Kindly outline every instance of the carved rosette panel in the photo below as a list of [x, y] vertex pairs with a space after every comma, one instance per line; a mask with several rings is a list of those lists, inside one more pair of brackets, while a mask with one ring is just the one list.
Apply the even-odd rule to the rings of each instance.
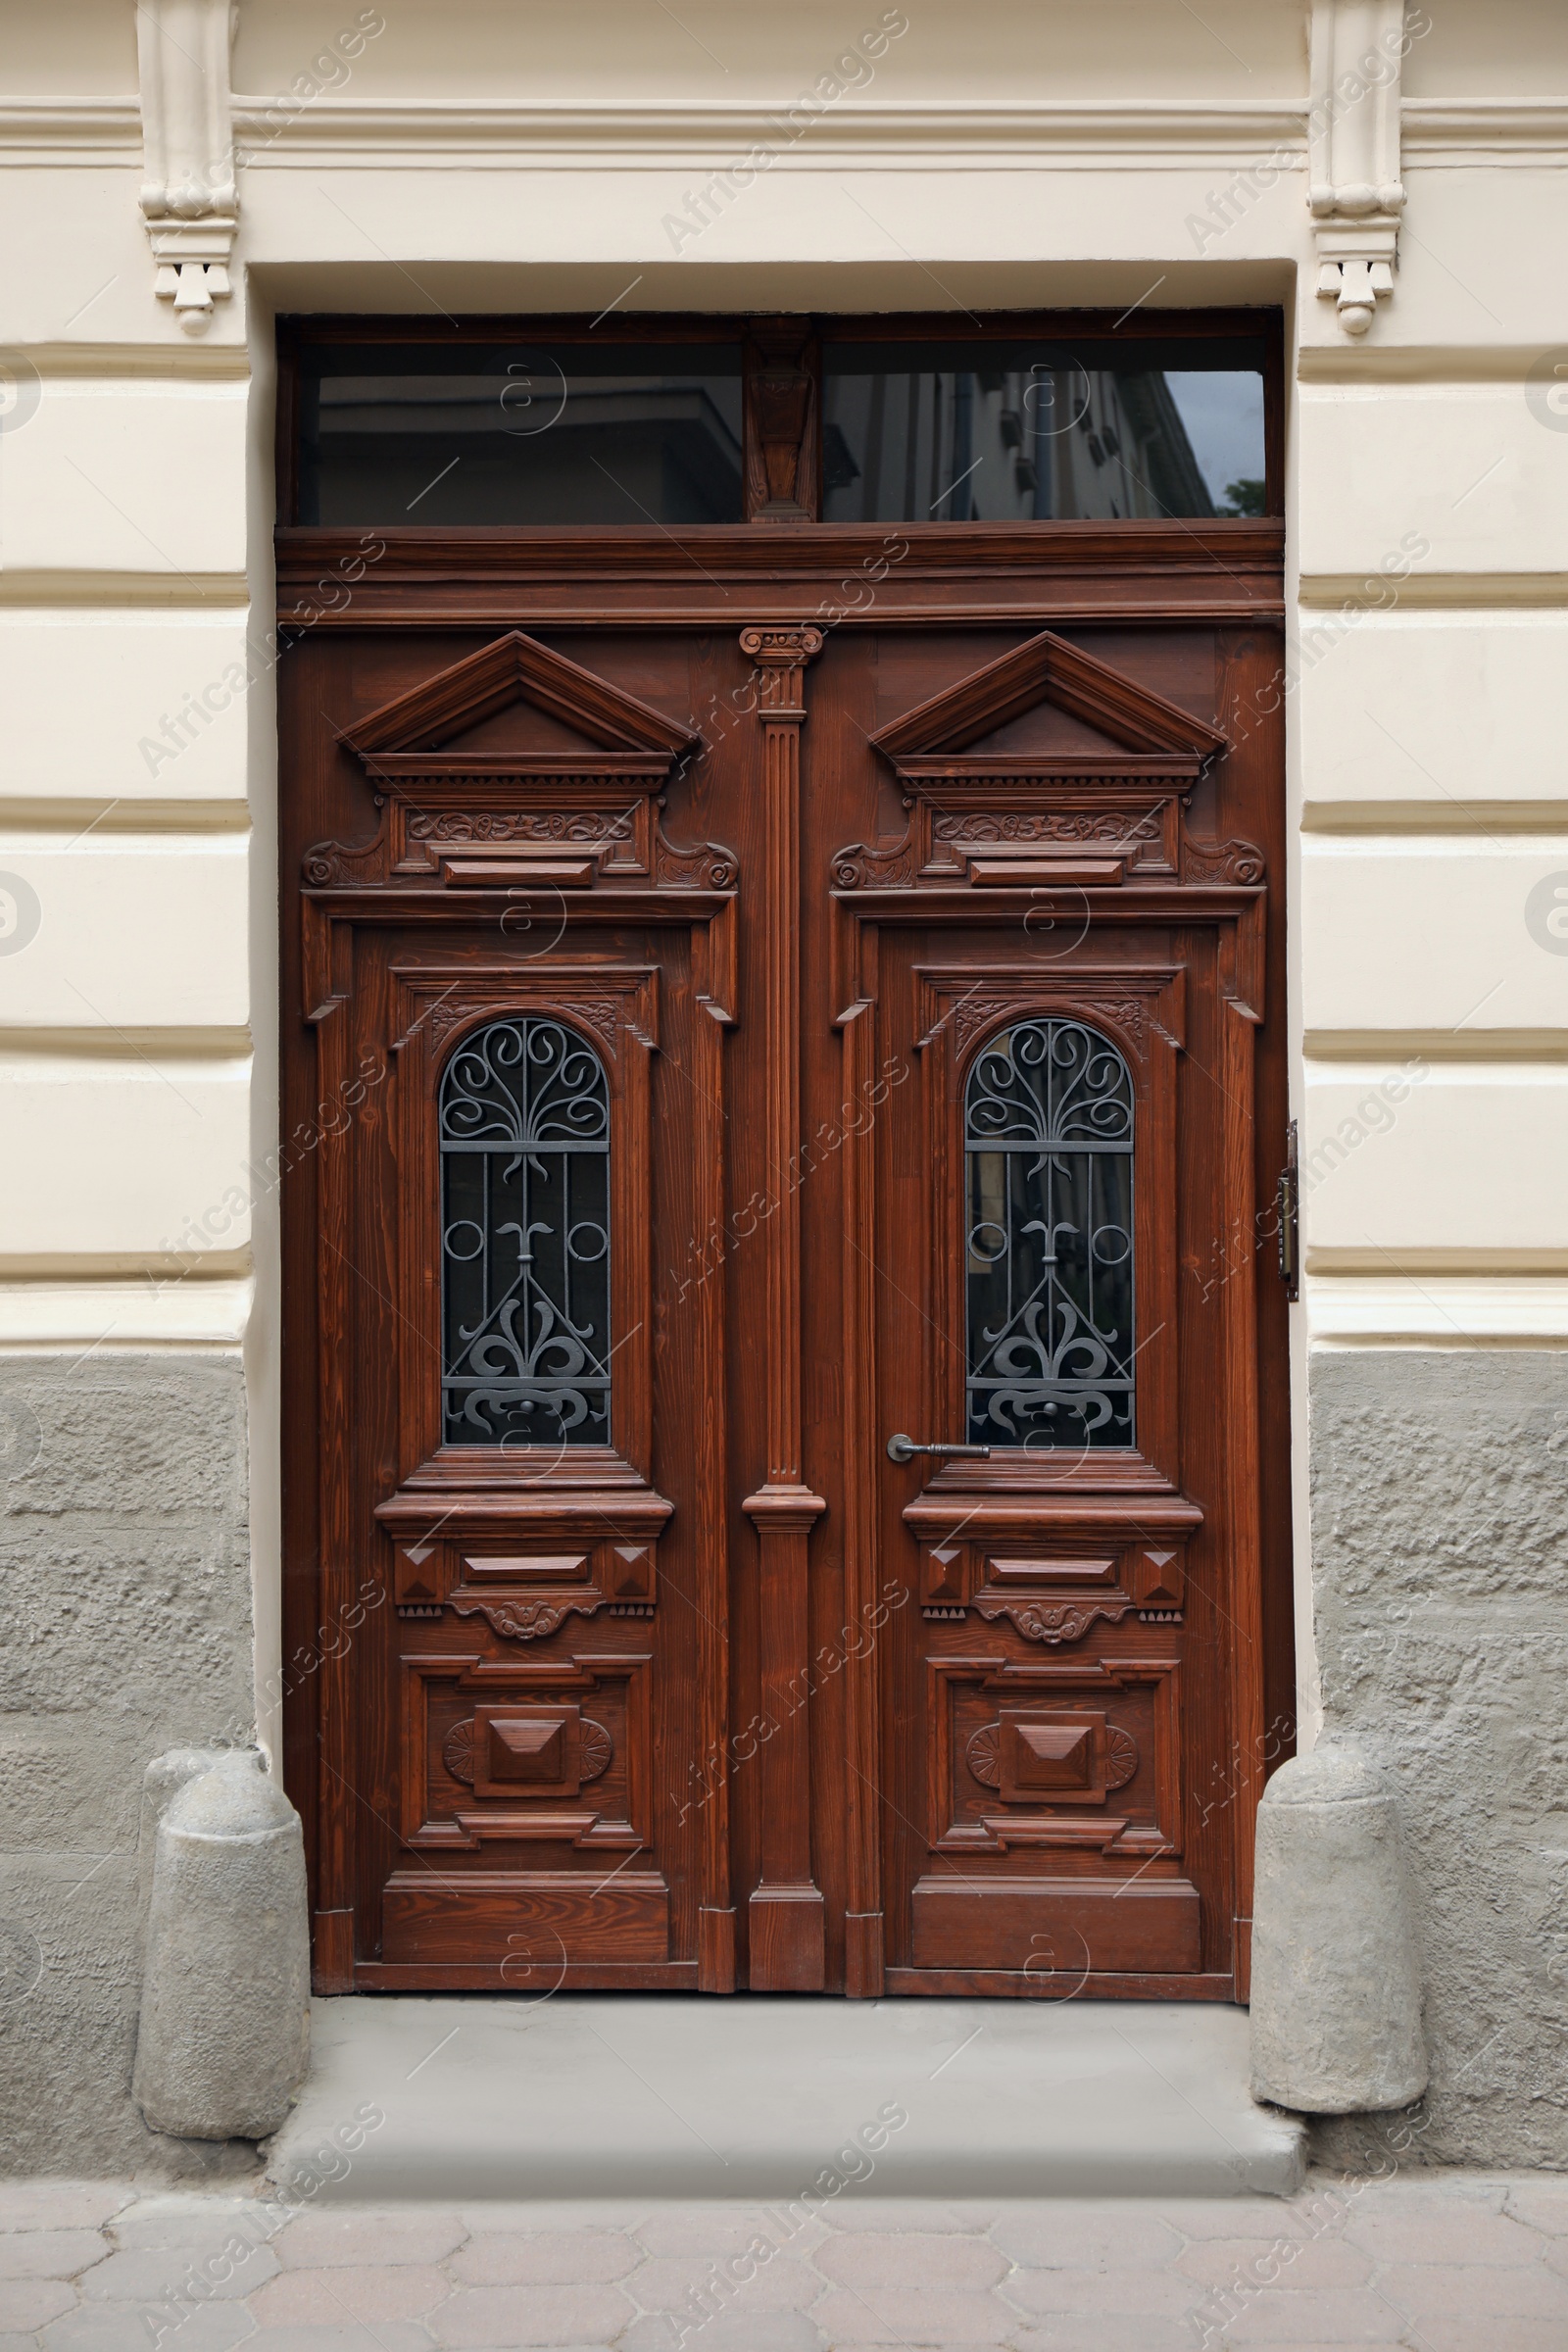
[[1140, 1760], [1139, 1748], [1132, 1735], [1119, 1727], [1106, 1725], [1106, 1762], [1105, 1785], [1107, 1790], [1113, 1792], [1128, 1784], [1136, 1774]]
[[968, 1740], [965, 1751], [965, 1760], [970, 1774], [981, 1786], [994, 1789], [1000, 1788], [1002, 1775], [1000, 1757], [1001, 1722], [994, 1722], [975, 1732]]
[[453, 1726], [441, 1747], [443, 1765], [452, 1779], [470, 1788], [474, 1779], [473, 1740], [475, 1725], [471, 1716]]

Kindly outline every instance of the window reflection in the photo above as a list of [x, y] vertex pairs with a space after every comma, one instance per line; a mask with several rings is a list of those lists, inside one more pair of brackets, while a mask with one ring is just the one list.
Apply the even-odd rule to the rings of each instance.
[[1107, 346], [1089, 343], [877, 343], [829, 345], [824, 355], [823, 518], [830, 521], [1024, 521], [1036, 519], [1206, 517], [1262, 513], [1264, 500], [1262, 344], [1194, 340]]
[[720, 524], [743, 519], [741, 347], [651, 343], [645, 346], [307, 346], [301, 356], [300, 521], [320, 524]]

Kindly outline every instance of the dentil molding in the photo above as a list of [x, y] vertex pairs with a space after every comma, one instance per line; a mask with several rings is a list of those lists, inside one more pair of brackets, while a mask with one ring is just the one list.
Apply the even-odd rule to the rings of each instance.
[[214, 302], [230, 294], [228, 268], [238, 220], [230, 101], [230, 49], [237, 8], [230, 0], [139, 0], [136, 9], [139, 85], [145, 171], [140, 201], [157, 266], [156, 293], [171, 302], [187, 332], [201, 332], [212, 318]]

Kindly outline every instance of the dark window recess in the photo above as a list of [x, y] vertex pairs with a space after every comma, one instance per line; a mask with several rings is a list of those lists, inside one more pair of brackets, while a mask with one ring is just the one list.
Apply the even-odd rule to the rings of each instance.
[[1158, 338], [1125, 343], [999, 341], [828, 343], [823, 354], [823, 519], [829, 521], [1025, 521], [1034, 519], [1227, 516], [1261, 513], [1264, 475], [1264, 341]]
[[740, 345], [346, 345], [306, 343], [301, 350], [299, 521], [324, 525], [605, 525], [731, 523], [744, 519]]

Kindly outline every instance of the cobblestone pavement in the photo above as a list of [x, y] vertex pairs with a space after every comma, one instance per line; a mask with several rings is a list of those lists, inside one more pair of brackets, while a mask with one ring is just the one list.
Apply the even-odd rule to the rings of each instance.
[[900, 2203], [847, 2191], [815, 2219], [802, 2205], [311, 2206], [292, 2215], [259, 2197], [142, 2191], [127, 2183], [0, 2182], [0, 2352], [134, 2352], [142, 2345], [195, 2352], [501, 2352], [506, 2346], [615, 2347], [617, 2352], [818, 2352], [825, 2347], [1008, 2347], [1017, 2352], [1194, 2352], [1196, 2347], [1397, 2345], [1414, 2352], [1564, 2352], [1568, 2344], [1568, 2176], [1446, 2174], [1366, 2180], [1317, 2174], [1295, 2200]]

